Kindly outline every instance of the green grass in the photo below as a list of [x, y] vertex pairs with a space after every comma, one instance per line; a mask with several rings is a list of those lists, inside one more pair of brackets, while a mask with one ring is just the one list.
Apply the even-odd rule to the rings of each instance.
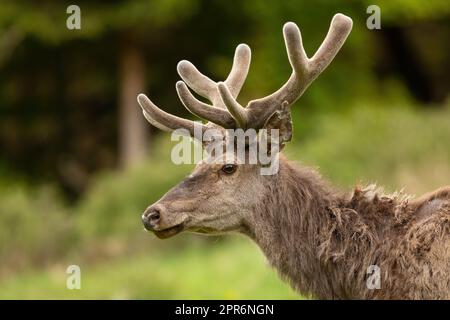
[[150, 250], [147, 254], [107, 261], [93, 266], [89, 264], [85, 267], [81, 264], [81, 290], [67, 290], [66, 285], [67, 274], [65, 272], [67, 266], [58, 265], [39, 272], [22, 274], [11, 279], [0, 282], [0, 299], [297, 299], [301, 298], [286, 284], [279, 280], [274, 270], [269, 267], [259, 249], [247, 239], [240, 237], [229, 241], [222, 241], [213, 245], [197, 244], [193, 243], [179, 250], [171, 250], [164, 252]]

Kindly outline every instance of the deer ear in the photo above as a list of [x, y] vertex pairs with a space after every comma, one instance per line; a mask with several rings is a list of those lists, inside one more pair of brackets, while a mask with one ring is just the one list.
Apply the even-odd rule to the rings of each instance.
[[264, 129], [266, 129], [269, 137], [272, 129], [279, 129], [279, 139], [280, 149], [283, 148], [285, 143], [291, 141], [292, 135], [292, 121], [290, 113], [289, 103], [286, 101], [284, 101], [281, 106], [281, 108], [279, 108], [269, 117], [264, 126]]

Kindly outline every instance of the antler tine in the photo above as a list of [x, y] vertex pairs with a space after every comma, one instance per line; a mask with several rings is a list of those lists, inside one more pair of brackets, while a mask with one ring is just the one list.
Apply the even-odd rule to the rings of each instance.
[[311, 71], [315, 71], [316, 73], [311, 75], [315, 78], [329, 65], [341, 48], [350, 32], [352, 28], [353, 23], [351, 18], [342, 14], [338, 13], [333, 18], [328, 32], [322, 44], [310, 60], [310, 67]]
[[286, 49], [288, 56], [289, 61], [292, 67], [293, 71], [299, 79], [302, 76], [306, 76], [308, 71], [308, 59], [302, 43], [301, 33], [298, 27], [295, 23], [291, 22], [287, 22], [283, 27], [283, 34], [285, 42]]
[[239, 127], [245, 129], [247, 126], [247, 114], [245, 108], [240, 105], [235, 99], [226, 84], [222, 82], [218, 82], [218, 90], [221, 98], [226, 107], [238, 124]]
[[163, 131], [169, 132], [173, 131], [171, 129], [163, 125], [155, 120], [143, 109], [142, 112], [146, 120], [151, 124], [159, 129]]
[[[234, 128], [236, 125], [241, 126], [244, 122], [242, 116], [238, 119], [235, 117], [240, 115], [232, 110], [229, 114], [226, 110], [228, 106], [223, 98], [218, 87], [218, 84], [197, 70], [193, 64], [183, 59], [178, 65], [177, 68], [179, 74], [185, 82], [181, 81], [177, 83], [176, 88], [181, 101], [186, 108], [195, 115], [219, 125], [225, 128]], [[231, 100], [234, 100], [239, 93], [247, 76], [251, 59], [251, 52], [249, 47], [244, 44], [239, 44], [236, 49], [230, 74], [222, 85], [227, 87]], [[193, 96], [187, 87], [186, 84], [199, 94], [213, 102], [213, 106], [207, 104], [200, 101]], [[238, 103], [234, 101], [233, 106]], [[225, 100], [230, 103], [230, 99]]]
[[233, 62], [232, 68], [228, 77], [224, 82], [228, 87], [233, 97], [236, 98], [238, 95], [247, 77], [251, 61], [251, 50], [249, 46], [245, 44], [239, 44], [236, 48], [234, 57]]
[[300, 31], [296, 24], [290, 22], [286, 23], [283, 29], [284, 38], [289, 60], [293, 70], [289, 79], [281, 88], [271, 95], [256, 100], [250, 101], [247, 107], [249, 118], [249, 122], [254, 128], [258, 128], [262, 127], [267, 119], [271, 115], [286, 101], [291, 106], [303, 93], [306, 89], [330, 63], [342, 46], [351, 30], [352, 26], [352, 20], [348, 17], [342, 14], [336, 14], [333, 18], [328, 32], [323, 43], [312, 58], [308, 59], [302, 44]]
[[200, 101], [195, 98], [189, 90], [186, 85], [183, 81], [178, 81], [176, 84], [176, 89], [179, 97], [185, 108], [193, 114], [201, 118], [208, 120], [221, 126], [225, 128], [231, 128], [235, 126], [235, 121], [226, 110], [209, 105]]
[[192, 63], [186, 60], [183, 60], [178, 63], [177, 68], [178, 73], [187, 85], [192, 88], [195, 92], [204, 97], [211, 100], [213, 102], [215, 102], [213, 98], [215, 97], [217, 92], [216, 83], [206, 76], [201, 73]]
[[139, 104], [143, 110], [144, 115], [147, 120], [153, 125], [157, 127], [162, 130], [170, 132], [179, 129], [185, 129], [189, 132], [190, 136], [195, 137], [195, 127], [200, 126], [202, 135], [206, 128], [203, 124], [194, 122], [194, 121], [181, 118], [170, 114], [162, 110], [155, 105], [147, 96], [143, 94], [139, 94], [137, 99]]

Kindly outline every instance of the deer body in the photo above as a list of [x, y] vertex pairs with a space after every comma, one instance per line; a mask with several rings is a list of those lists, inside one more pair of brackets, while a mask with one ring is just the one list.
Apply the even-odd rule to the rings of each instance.
[[[291, 164], [278, 152], [292, 138], [292, 125], [289, 108], [304, 92], [309, 85], [330, 63], [342, 46], [352, 27], [351, 19], [341, 14], [336, 14], [324, 41], [312, 58], [307, 57], [302, 45], [300, 31], [294, 23], [287, 23], [283, 29], [292, 74], [285, 84], [271, 95], [251, 101], [244, 107], [237, 102], [236, 98], [246, 78], [250, 62], [250, 48], [244, 44], [237, 47], [231, 72], [224, 82], [215, 82], [199, 72], [190, 62], [183, 61], [178, 64], [178, 72], [184, 81], [178, 81], [176, 88], [183, 105], [193, 114], [210, 121], [206, 125], [165, 113], [144, 95], [137, 96], [147, 121], [159, 128], [168, 131], [183, 129], [183, 133], [201, 140], [209, 156], [198, 164], [192, 173], [154, 204], [148, 207], [142, 216], [143, 226], [160, 238], [167, 238], [185, 230], [198, 233], [217, 234], [232, 231], [244, 233], [255, 241], [281, 276], [285, 279], [300, 293], [326, 299], [450, 299], [450, 187], [443, 188], [412, 201], [399, 195], [384, 195], [373, 187], [355, 189], [351, 194], [342, 193], [331, 187], [313, 170]], [[246, 163], [251, 157], [251, 139], [237, 141], [229, 132], [234, 129], [247, 132], [268, 130], [280, 133], [270, 137], [270, 154], [278, 165], [278, 171], [268, 175], [262, 175], [260, 170], [265, 163]], [[380, 285], [379, 289], [367, 286], [368, 268], [374, 266], [380, 269]], [[212, 105], [197, 100], [188, 89], [187, 84], [199, 94], [209, 99]], [[196, 135], [207, 136], [211, 129], [216, 132], [205, 142]], [[219, 151], [230, 144], [234, 147], [223, 153]], [[260, 150], [265, 147], [258, 142], [257, 146]]]
[[[279, 173], [256, 210], [247, 233], [260, 247], [279, 274], [299, 292], [323, 299], [450, 299], [450, 191], [450, 187], [431, 193], [423, 200], [409, 202], [397, 195], [389, 196], [378, 194], [371, 186], [365, 190], [356, 189], [352, 194], [345, 194], [335, 191], [313, 170], [295, 166], [282, 158]], [[367, 289], [367, 267], [377, 265], [381, 270], [380, 289]], [[433, 201], [441, 203], [434, 207]]]

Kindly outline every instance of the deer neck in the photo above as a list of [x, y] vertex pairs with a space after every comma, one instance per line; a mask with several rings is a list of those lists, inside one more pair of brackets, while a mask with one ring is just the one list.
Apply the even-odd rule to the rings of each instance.
[[288, 281], [294, 289], [305, 295], [309, 294], [321, 298], [336, 298], [343, 295], [342, 290], [346, 285], [328, 277], [338, 270], [331, 270], [333, 265], [321, 259], [322, 251], [325, 255], [323, 244], [323, 235], [329, 234], [332, 227], [330, 209], [340, 206], [344, 198], [341, 194], [334, 191], [314, 170], [294, 166], [282, 157], [278, 175], [267, 186], [268, 191], [262, 202], [254, 212], [255, 216], [249, 228], [249, 234], [261, 248], [271, 265], [276, 268], [281, 277]]

